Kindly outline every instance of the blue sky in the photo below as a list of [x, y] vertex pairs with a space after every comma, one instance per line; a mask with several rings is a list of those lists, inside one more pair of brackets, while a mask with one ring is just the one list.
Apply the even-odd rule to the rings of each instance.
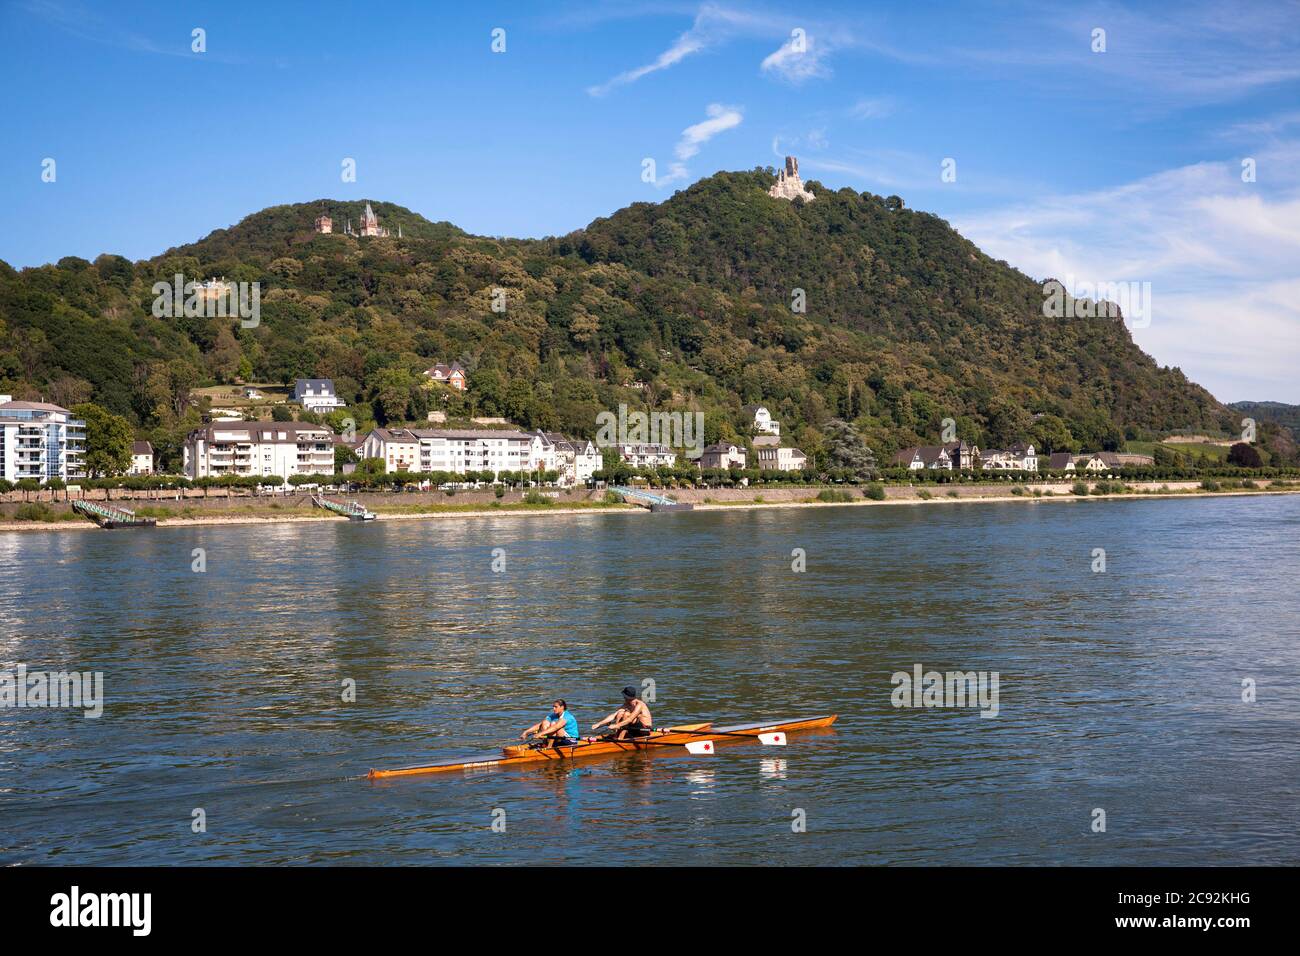
[[[656, 201], [718, 169], [747, 169], [796, 154], [805, 179], [903, 197], [909, 206], [940, 214], [992, 254], [1039, 278], [1073, 276], [1079, 282], [1151, 282], [1152, 319], [1133, 337], [1162, 363], [1179, 366], [1222, 399], [1300, 400], [1300, 8], [1281, 1], [1255, 4], [923, 3], [676, 4], [198, 3], [79, 3], [68, 0], [10, 0], [0, 7], [6, 140], [0, 154], [0, 258], [18, 267], [108, 251], [143, 259], [270, 205], [325, 197], [383, 199], [483, 235], [538, 236], [568, 232], [636, 200]], [[356, 159], [357, 182], [340, 181], [341, 161]], [[193, 29], [206, 30], [206, 53], [191, 52]], [[641, 180], [645, 158], [655, 159], [658, 183]], [[56, 160], [56, 181], [41, 182], [45, 158]], [[941, 181], [943, 160], [955, 159], [956, 181]], [[505, 30], [505, 52], [491, 50], [495, 28]], [[1241, 181], [1245, 159], [1254, 160], [1255, 182]], [[1104, 30], [1105, 52], [1093, 51], [1097, 29]]]

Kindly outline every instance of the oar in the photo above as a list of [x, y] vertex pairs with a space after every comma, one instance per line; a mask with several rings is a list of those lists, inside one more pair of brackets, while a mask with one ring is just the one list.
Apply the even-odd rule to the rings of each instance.
[[714, 737], [720, 736], [729, 737], [736, 737], [748, 739], [757, 739], [762, 745], [777, 746], [785, 746], [787, 742], [785, 733], [780, 731], [768, 732], [757, 734], [714, 731], [716, 730], [701, 731], [681, 730], [670, 728], [659, 728], [659, 732]]

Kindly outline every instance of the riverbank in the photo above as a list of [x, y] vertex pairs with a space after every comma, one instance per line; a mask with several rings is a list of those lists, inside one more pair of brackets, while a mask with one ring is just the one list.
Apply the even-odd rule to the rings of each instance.
[[[821, 489], [802, 487], [783, 488], [677, 489], [665, 493], [702, 511], [713, 510], [1030, 502], [1070, 502], [1157, 498], [1267, 496], [1300, 493], [1300, 486], [1265, 487], [1215, 491], [1202, 489], [1199, 482], [1132, 483], [1124, 493], [1075, 495], [1070, 484], [1049, 483], [1016, 485], [1019, 494], [1009, 494], [1006, 488], [986, 484], [886, 486], [884, 499], [865, 498], [862, 488]], [[496, 500], [490, 495], [466, 495], [474, 500], [449, 503], [437, 495], [365, 495], [361, 500], [383, 521], [554, 515], [624, 514], [649, 515], [647, 510], [633, 505], [605, 503], [601, 492], [570, 492], [549, 505], [514, 500]], [[127, 500], [116, 502], [158, 522], [157, 527], [176, 527], [299, 522], [337, 522], [345, 519], [315, 509], [303, 495], [266, 499], [229, 499]], [[53, 512], [54, 520], [0, 520], [0, 532], [67, 531], [101, 530], [94, 523], [72, 514], [65, 502], [49, 502], [66, 508]], [[821, 500], [822, 495], [843, 500]], [[1099, 483], [1090, 482], [1090, 493]]]

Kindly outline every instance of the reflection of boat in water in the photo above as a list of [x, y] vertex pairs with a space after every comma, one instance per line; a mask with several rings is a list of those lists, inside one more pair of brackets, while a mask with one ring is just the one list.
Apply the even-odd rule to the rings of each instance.
[[837, 718], [837, 714], [714, 728], [711, 722], [689, 724], [657, 730], [643, 738], [620, 740], [593, 739], [566, 746], [537, 748], [527, 745], [513, 745], [502, 748], [501, 755], [487, 755], [481, 758], [460, 759], [390, 770], [369, 770], [368, 779], [377, 779], [455, 771], [464, 771], [578, 759], [641, 750], [650, 750], [656, 747], [693, 744], [692, 753], [712, 753], [712, 745], [765, 737], [764, 742], [783, 743], [786, 733], [830, 727]]
[[368, 510], [357, 501], [350, 501], [342, 502], [333, 500], [320, 495], [314, 495], [312, 499], [315, 505], [353, 520], [367, 521], [376, 519], [376, 515]]

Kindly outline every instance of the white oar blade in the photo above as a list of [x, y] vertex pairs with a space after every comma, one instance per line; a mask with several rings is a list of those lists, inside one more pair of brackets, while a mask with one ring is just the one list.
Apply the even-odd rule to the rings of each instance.
[[685, 745], [688, 752], [695, 755], [714, 755], [715, 750], [713, 741], [709, 740], [689, 742]]
[[759, 734], [758, 738], [761, 744], [771, 746], [785, 746], [787, 742], [785, 732], [769, 732]]

